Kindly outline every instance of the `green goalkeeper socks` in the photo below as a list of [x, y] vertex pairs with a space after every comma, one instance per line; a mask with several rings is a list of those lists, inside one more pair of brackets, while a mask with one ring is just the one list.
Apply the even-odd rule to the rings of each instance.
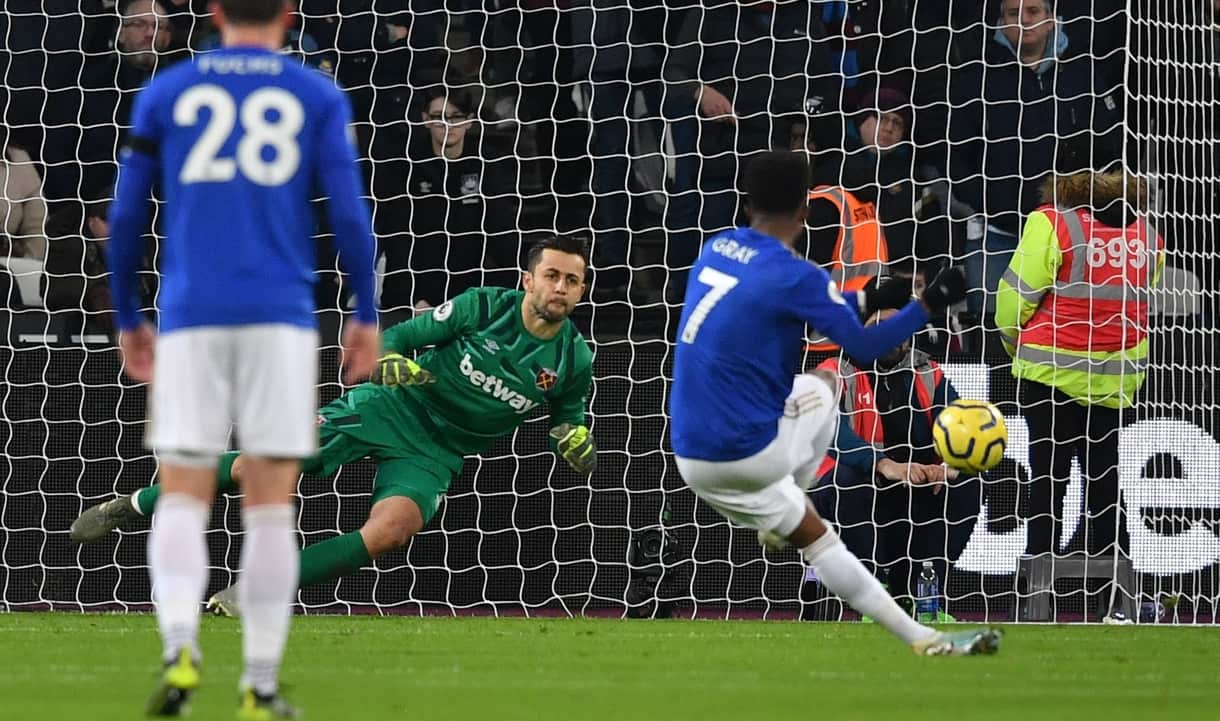
[[[300, 555], [300, 573], [299, 586], [304, 587], [334, 579], [353, 572], [373, 562], [359, 532], [351, 532], [304, 548]], [[229, 492], [238, 490], [238, 484], [232, 476], [232, 466], [239, 453], [230, 452], [222, 455], [218, 465], [218, 492]], [[142, 515], [151, 515], [161, 491], [159, 483], [136, 492], [135, 504]]]
[[306, 546], [300, 553], [300, 567], [299, 586], [303, 588], [315, 584], [331, 580], [353, 572], [373, 562], [358, 530], [315, 544]]
[[[235, 460], [239, 454], [236, 450], [221, 455], [218, 465], [217, 474], [218, 481], [217, 486], [217, 492], [228, 492], [238, 490], [239, 485], [232, 476], [232, 468]], [[135, 504], [140, 513], [146, 516], [151, 515], [161, 491], [161, 484], [154, 484], [135, 493]]]

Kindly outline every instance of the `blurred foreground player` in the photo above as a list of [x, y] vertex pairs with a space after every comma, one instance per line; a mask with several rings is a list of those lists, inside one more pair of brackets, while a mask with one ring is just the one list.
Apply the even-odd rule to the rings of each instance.
[[[330, 80], [278, 54], [292, 12], [285, 0], [220, 0], [210, 5], [225, 47], [159, 74], [137, 98], [111, 216], [111, 281], [125, 372], [136, 381], [151, 382], [148, 443], [158, 455], [165, 492], [147, 549], [163, 649], [163, 679], [146, 706], [150, 716], [179, 716], [200, 680], [199, 607], [208, 577], [205, 531], [216, 486], [216, 466], [236, 421], [248, 453], [242, 558], [243, 656], [238, 718], [250, 721], [296, 717], [296, 711], [279, 696], [278, 675], [289, 630], [298, 572], [293, 495], [301, 458], [314, 454], [317, 437], [313, 424], [318, 340], [313, 307], [316, 256], [311, 199], [319, 188], [326, 194], [329, 221], [360, 305], [343, 338], [349, 377], [372, 373], [379, 348], [369, 212], [361, 200], [355, 154], [346, 132], [351, 118], [345, 98]], [[166, 201], [158, 329], [141, 318], [136, 285], [151, 192], [156, 185]]]

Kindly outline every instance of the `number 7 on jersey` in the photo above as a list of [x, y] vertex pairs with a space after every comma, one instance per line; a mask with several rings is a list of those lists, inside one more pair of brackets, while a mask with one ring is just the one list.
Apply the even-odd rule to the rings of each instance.
[[681, 335], [681, 341], [685, 343], [693, 343], [703, 322], [719, 301], [724, 298], [726, 294], [738, 284], [738, 278], [710, 267], [703, 267], [695, 280], [710, 287], [709, 291], [702, 297], [689, 317]]

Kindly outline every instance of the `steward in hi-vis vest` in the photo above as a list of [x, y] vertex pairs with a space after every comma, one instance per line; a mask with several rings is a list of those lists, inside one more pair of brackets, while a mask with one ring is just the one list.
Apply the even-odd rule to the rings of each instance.
[[1055, 552], [1062, 526], [1061, 509], [1073, 457], [1078, 458], [1086, 484], [1086, 505], [1092, 518], [1086, 543], [1090, 553], [1110, 552], [1116, 539], [1125, 547], [1125, 527], [1120, 516], [1117, 469], [1121, 410], [1130, 406], [1144, 379], [1149, 350], [1149, 292], [1159, 279], [1165, 260], [1164, 243], [1145, 218], [1147, 187], [1140, 179], [1118, 169], [1104, 172], [1085, 171], [1053, 176], [1043, 188], [1043, 205], [1029, 215], [1013, 259], [998, 288], [995, 320], [1013, 360], [1012, 372], [1019, 382], [1020, 401], [1030, 434], [1030, 493], [1028, 553]]
[[[858, 198], [855, 194], [841, 187], [826, 185], [818, 185], [809, 193], [810, 201], [824, 200], [832, 204], [838, 209], [841, 222], [830, 263], [825, 267], [842, 292], [861, 291], [870, 280], [884, 275], [889, 256], [883, 228], [878, 219], [875, 204]], [[835, 351], [838, 346], [824, 338], [817, 338], [808, 346], [809, 350], [822, 351]]]

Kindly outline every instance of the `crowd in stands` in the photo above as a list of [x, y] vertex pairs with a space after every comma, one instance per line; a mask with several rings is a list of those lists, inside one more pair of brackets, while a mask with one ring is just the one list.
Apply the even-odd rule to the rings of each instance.
[[[593, 301], [640, 306], [680, 303], [687, 270], [707, 235], [745, 220], [736, 182], [752, 154], [784, 146], [810, 155], [816, 186], [852, 196], [841, 208], [821, 193], [811, 202], [808, 257], [829, 263], [846, 208], [868, 207], [894, 272], [922, 278], [945, 262], [964, 265], [974, 289], [965, 325], [984, 320], [1024, 218], [1038, 203], [1036, 189], [1055, 166], [1058, 139], [1086, 134], [1092, 139], [1095, 166], [1121, 156], [1136, 168], [1142, 160], [1124, 139], [1125, 118], [1151, 90], [1123, 86], [1129, 23], [1118, 0], [994, 0], [976, 3], [899, 0], [663, 3], [640, 0], [337, 0], [300, 0], [296, 24], [283, 50], [334, 78], [351, 96], [384, 265], [383, 308], [431, 307], [473, 285], [512, 283], [530, 235], [547, 232], [586, 233], [594, 239]], [[46, 271], [35, 298], [12, 291], [10, 303], [43, 304], [51, 311], [77, 314], [93, 330], [109, 328], [102, 259], [116, 156], [129, 127], [132, 99], [153, 74], [218, 44], [203, 0], [82, 0], [78, 2], [12, 2], [6, 19], [3, 162], [4, 258], [29, 258]], [[320, 303], [341, 302], [330, 282], [320, 292]]]

